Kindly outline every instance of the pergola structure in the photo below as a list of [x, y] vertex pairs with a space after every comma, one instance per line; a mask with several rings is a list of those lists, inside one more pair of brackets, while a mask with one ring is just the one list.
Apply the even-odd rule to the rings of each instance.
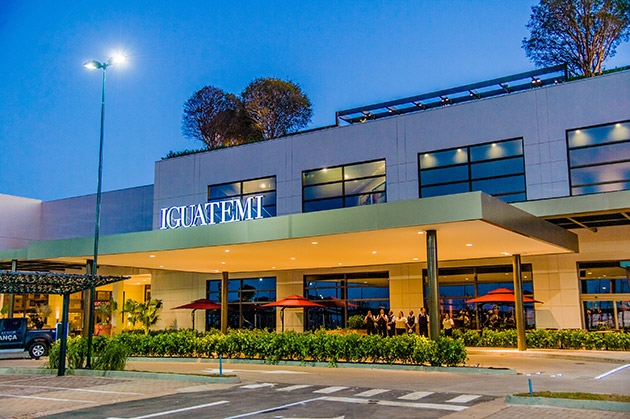
[[60, 341], [61, 341], [58, 375], [62, 377], [65, 373], [66, 365], [67, 334], [68, 326], [69, 299], [70, 294], [124, 280], [130, 277], [119, 276], [80, 274], [41, 272], [13, 271], [0, 270], [0, 293], [15, 294], [57, 294], [63, 296], [63, 303]]

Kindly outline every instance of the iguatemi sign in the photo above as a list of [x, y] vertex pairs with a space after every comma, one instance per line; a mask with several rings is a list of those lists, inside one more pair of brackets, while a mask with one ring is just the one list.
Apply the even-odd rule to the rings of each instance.
[[257, 195], [248, 197], [244, 199], [230, 199], [219, 201], [181, 206], [174, 206], [160, 209], [160, 229], [164, 229], [187, 228], [196, 226], [209, 225], [233, 222], [250, 220], [263, 218], [263, 204], [262, 206], [263, 195]]

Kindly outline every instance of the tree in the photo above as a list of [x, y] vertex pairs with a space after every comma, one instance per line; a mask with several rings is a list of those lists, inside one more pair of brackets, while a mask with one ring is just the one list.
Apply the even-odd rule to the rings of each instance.
[[227, 94], [222, 90], [212, 86], [206, 86], [197, 92], [184, 103], [184, 111], [182, 123], [182, 134], [186, 137], [202, 141], [208, 149], [214, 149], [222, 147], [236, 145], [248, 142], [255, 136], [247, 119], [241, 102], [235, 95]]
[[154, 326], [159, 320], [159, 316], [163, 305], [162, 300], [156, 299], [152, 299], [143, 303], [137, 302], [134, 300], [130, 299], [125, 301], [123, 313], [125, 313], [129, 322], [135, 327], [136, 323], [142, 324], [144, 331], [148, 335], [151, 326]]
[[275, 138], [300, 129], [306, 126], [310, 121], [312, 114], [311, 102], [303, 92], [299, 86], [290, 81], [285, 81], [274, 78], [257, 78], [246, 87], [241, 96], [244, 108], [248, 116], [253, 122], [254, 127], [261, 132], [264, 139]]
[[526, 26], [530, 32], [530, 39], [524, 38], [522, 46], [525, 50], [527, 57], [538, 66], [545, 66], [567, 63], [569, 71], [573, 74], [592, 76], [602, 72], [605, 60], [615, 55], [617, 46], [630, 38], [630, 0], [541, 0], [539, 4], [533, 7], [529, 22]]

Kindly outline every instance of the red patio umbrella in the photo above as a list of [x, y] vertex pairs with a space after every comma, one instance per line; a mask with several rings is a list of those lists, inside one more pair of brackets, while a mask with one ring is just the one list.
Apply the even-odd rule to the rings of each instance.
[[[515, 296], [514, 291], [506, 288], [499, 288], [489, 292], [485, 295], [475, 298], [467, 300], [467, 303], [482, 303], [511, 304], [515, 303]], [[543, 303], [530, 297], [523, 295], [523, 303]]]
[[280, 300], [262, 305], [262, 307], [281, 307], [281, 313], [282, 331], [284, 331], [284, 311], [287, 307], [289, 308], [318, 307], [322, 308], [324, 306], [299, 295], [292, 295]]
[[194, 315], [195, 311], [199, 309], [206, 310], [212, 310], [221, 309], [221, 306], [213, 301], [208, 299], [198, 299], [189, 303], [179, 306], [171, 308], [174, 309], [192, 309], [191, 315], [192, 317], [192, 328], [195, 329], [195, 324]]

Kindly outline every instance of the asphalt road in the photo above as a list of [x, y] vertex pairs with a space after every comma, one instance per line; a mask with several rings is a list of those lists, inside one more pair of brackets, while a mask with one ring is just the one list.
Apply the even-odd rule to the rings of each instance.
[[[222, 367], [223, 374], [236, 374], [241, 381], [237, 384], [207, 384], [173, 380], [168, 373], [206, 375], [218, 372], [219, 365], [216, 361], [159, 359], [155, 360], [130, 359], [127, 370], [163, 372], [162, 379], [126, 378], [0, 374], [0, 418], [62, 417], [109, 418], [191, 417], [224, 418], [250, 417], [263, 418], [447, 418], [452, 419], [489, 417], [511, 419], [535, 417], [539, 419], [560, 417], [585, 418], [627, 418], [629, 413], [525, 406], [509, 406], [503, 400], [506, 395], [527, 391], [530, 380], [534, 390], [567, 391], [630, 394], [630, 353], [621, 353], [577, 351], [537, 352], [520, 353], [507, 350], [470, 351], [469, 367], [462, 369], [432, 371], [406, 370], [401, 367], [365, 366], [361, 368], [336, 368], [290, 365], [269, 365], [241, 362], [223, 362]], [[0, 367], [38, 367], [43, 361], [13, 359], [0, 361]]]

